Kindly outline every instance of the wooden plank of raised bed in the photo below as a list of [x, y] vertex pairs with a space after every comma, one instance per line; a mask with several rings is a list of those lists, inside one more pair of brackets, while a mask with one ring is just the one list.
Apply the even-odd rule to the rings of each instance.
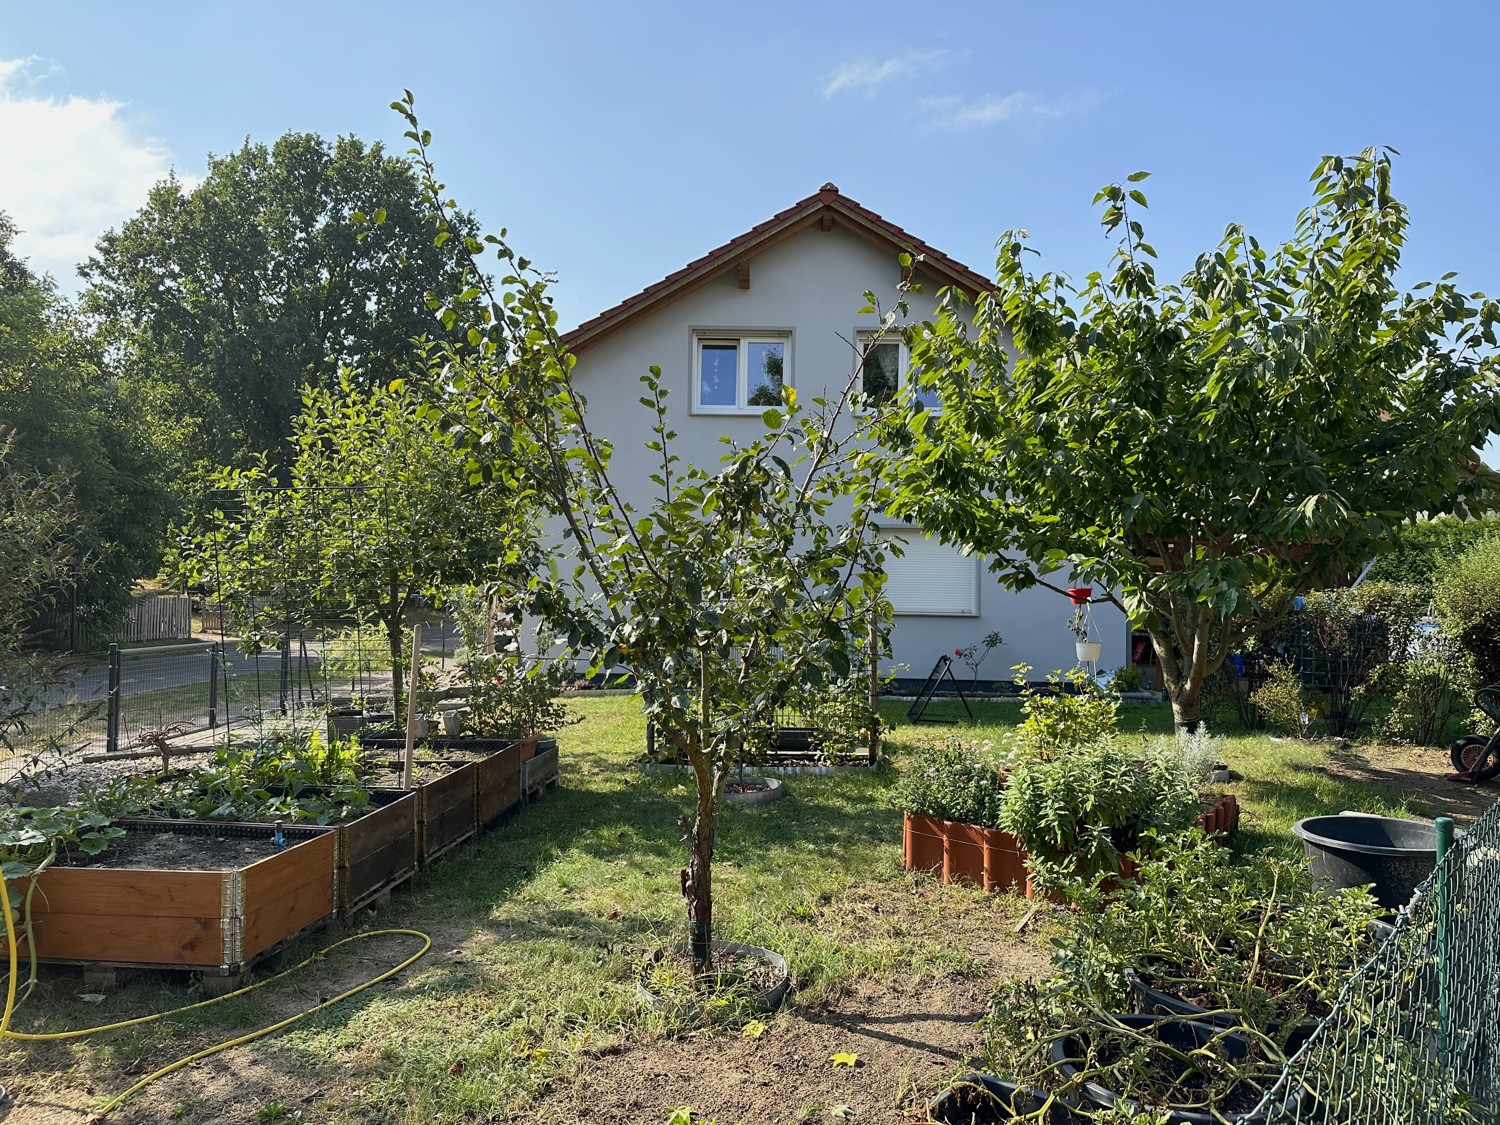
[[289, 936], [331, 915], [334, 909], [334, 886], [336, 874], [336, 835], [331, 831], [303, 841], [247, 867], [240, 878], [243, 895], [239, 908], [243, 926], [241, 960], [247, 961]]
[[411, 840], [414, 853], [417, 812], [417, 794], [412, 791], [376, 807], [340, 827], [346, 841], [340, 860], [342, 866], [349, 866], [368, 856], [404, 840]]
[[476, 830], [474, 765], [469, 764], [423, 784], [420, 789], [420, 847], [423, 860], [429, 861], [473, 836]]
[[[69, 909], [63, 912], [137, 915], [163, 917], [219, 917], [222, 910], [223, 872], [200, 870], [167, 870], [103, 867], [53, 867], [43, 873], [33, 900], [33, 911], [38, 914], [56, 908], [58, 902], [88, 902], [88, 909], [80, 911]], [[10, 885], [24, 892], [26, 881], [18, 881]]]
[[488, 756], [475, 764], [476, 794], [476, 824], [481, 831], [496, 821], [507, 811], [521, 802], [522, 742], [517, 742]]
[[370, 899], [414, 873], [418, 856], [417, 821], [418, 801], [416, 793], [408, 793], [340, 828], [345, 840], [340, 857], [340, 908], [346, 911], [357, 909]]
[[[221, 965], [224, 947], [222, 921], [216, 917], [200, 918], [137, 916], [102, 917], [96, 914], [49, 913], [33, 917], [38, 955], [42, 960], [134, 962], [192, 967], [213, 967]], [[25, 940], [19, 942], [18, 956], [29, 960], [30, 952]]]

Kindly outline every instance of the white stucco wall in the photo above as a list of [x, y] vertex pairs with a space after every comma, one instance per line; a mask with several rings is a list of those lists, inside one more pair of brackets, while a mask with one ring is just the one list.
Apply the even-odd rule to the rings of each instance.
[[[758, 414], [739, 416], [691, 413], [694, 336], [706, 329], [790, 332], [785, 379], [804, 398], [843, 386], [856, 362], [850, 344], [859, 330], [876, 328], [876, 316], [858, 314], [866, 290], [873, 291], [887, 308], [894, 306], [901, 270], [895, 256], [837, 225], [829, 232], [812, 227], [775, 244], [750, 262], [750, 288], [741, 290], [735, 269], [581, 350], [574, 373], [575, 385], [586, 396], [591, 427], [614, 443], [612, 478], [634, 503], [645, 505], [656, 457], [645, 448], [653, 415], [640, 404], [642, 376], [652, 364], [662, 369], [671, 422], [679, 435], [673, 449], [683, 460], [711, 470], [723, 454], [722, 435], [753, 437], [763, 429]], [[921, 679], [940, 655], [979, 641], [994, 629], [1006, 642], [987, 659], [982, 678], [1008, 680], [1010, 666], [1023, 661], [1033, 666], [1032, 678], [1075, 666], [1073, 638], [1064, 625], [1072, 610], [1066, 598], [1046, 589], [1007, 592], [981, 567], [977, 616], [898, 615], [892, 637], [894, 663], [907, 666], [897, 675]], [[1128, 660], [1128, 631], [1120, 612], [1103, 605], [1093, 607], [1094, 636], [1105, 644], [1099, 668], [1114, 668]], [[918, 322], [933, 315], [931, 285], [926, 293], [910, 297], [910, 319]], [[968, 669], [958, 663], [954, 672], [964, 680]]]

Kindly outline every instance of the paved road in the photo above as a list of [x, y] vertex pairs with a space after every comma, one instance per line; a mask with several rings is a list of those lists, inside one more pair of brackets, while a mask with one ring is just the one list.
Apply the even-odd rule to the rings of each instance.
[[[185, 652], [186, 646], [168, 646], [122, 651], [121, 689], [124, 696], [205, 682], [210, 672], [209, 642], [204, 642]], [[48, 704], [105, 699], [108, 689], [108, 661], [96, 660], [71, 673], [67, 684], [49, 695]], [[235, 640], [227, 640], [222, 646], [229, 676], [259, 673], [273, 695], [279, 690], [280, 652], [272, 650], [248, 656]], [[450, 622], [441, 628], [424, 628], [424, 654], [451, 657], [457, 646], [456, 631]], [[304, 664], [298, 644], [293, 643], [291, 672], [294, 682], [300, 670], [306, 683], [306, 666], [312, 667], [314, 682], [321, 684], [315, 670], [325, 644], [320, 641], [307, 641]]]

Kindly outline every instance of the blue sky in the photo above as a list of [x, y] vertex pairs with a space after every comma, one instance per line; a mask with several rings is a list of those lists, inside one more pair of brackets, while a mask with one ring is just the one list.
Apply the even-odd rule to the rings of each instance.
[[1405, 271], [1410, 282], [1455, 269], [1467, 287], [1500, 294], [1500, 228], [1489, 190], [1500, 177], [1500, 96], [1493, 58], [1500, 8], [1489, 3], [1098, 3], [622, 4], [150, 3], [21, 4], [0, 0], [0, 203], [25, 231], [20, 250], [73, 289], [72, 267], [101, 232], [139, 208], [147, 187], [169, 167], [190, 178], [215, 154], [296, 129], [404, 143], [388, 102], [411, 88], [452, 194], [489, 226], [508, 226], [517, 248], [560, 277], [556, 295], [564, 323], [581, 321], [832, 180], [848, 195], [985, 273], [999, 232], [1026, 226], [1048, 266], [1082, 274], [1103, 264], [1108, 251], [1089, 201], [1099, 184], [1150, 169], [1148, 235], [1174, 275], [1237, 220], [1267, 241], [1287, 236], [1319, 155], [1383, 144], [1399, 149], [1395, 187], [1413, 213]]

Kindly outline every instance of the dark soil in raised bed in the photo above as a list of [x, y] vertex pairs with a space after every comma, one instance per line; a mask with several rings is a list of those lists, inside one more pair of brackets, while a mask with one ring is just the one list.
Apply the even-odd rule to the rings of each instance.
[[[153, 832], [128, 832], [126, 836], [112, 843], [105, 852], [93, 857], [74, 854], [67, 864], [74, 867], [182, 870], [224, 870], [249, 866], [280, 851], [271, 837], [220, 837], [191, 833]], [[287, 847], [297, 841], [289, 840]]]

